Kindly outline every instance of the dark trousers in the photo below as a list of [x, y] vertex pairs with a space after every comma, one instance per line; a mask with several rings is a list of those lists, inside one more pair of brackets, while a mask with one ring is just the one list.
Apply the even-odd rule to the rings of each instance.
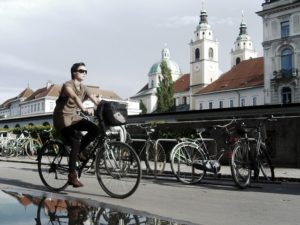
[[[92, 122], [85, 119], [83, 119], [77, 123], [67, 127], [63, 128], [61, 132], [63, 136], [71, 147], [71, 150], [69, 158], [69, 172], [74, 172], [76, 169], [76, 165], [77, 157], [78, 153], [85, 149], [88, 145], [90, 143], [97, 137], [99, 133], [99, 129], [97, 125]], [[87, 133], [80, 139], [81, 136], [80, 131], [87, 131]]]

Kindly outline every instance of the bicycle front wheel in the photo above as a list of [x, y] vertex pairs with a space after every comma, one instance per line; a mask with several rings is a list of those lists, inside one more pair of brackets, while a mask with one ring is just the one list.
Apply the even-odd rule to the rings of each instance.
[[128, 197], [134, 193], [138, 187], [140, 182], [141, 176], [141, 167], [139, 158], [135, 151], [128, 144], [121, 142], [115, 141], [117, 142], [108, 142], [104, 144], [104, 147], [97, 152], [96, 161], [96, 173], [98, 181], [100, 185], [105, 192], [112, 197], [117, 198], [124, 198]]
[[26, 144], [25, 148], [27, 156], [31, 159], [35, 159], [37, 155], [38, 151], [41, 147], [41, 146], [40, 142], [36, 139], [29, 139]]
[[38, 169], [39, 175], [43, 183], [46, 187], [52, 191], [61, 191], [66, 188], [68, 184], [69, 154], [64, 146], [61, 142], [57, 141], [50, 141], [45, 144], [40, 151], [38, 155]]
[[[153, 143], [147, 145], [146, 152], [146, 164], [150, 171], [156, 174], [160, 174], [164, 172], [164, 170], [166, 163], [166, 155], [165, 151], [163, 147], [160, 143], [157, 143], [156, 148], [155, 150], [155, 144]], [[156, 167], [155, 165], [156, 162]]]
[[274, 167], [272, 163], [271, 158], [268, 152], [267, 151], [265, 144], [261, 144], [260, 147], [257, 159], [258, 161], [259, 167], [264, 177], [267, 181], [274, 181], [275, 179]]
[[190, 142], [183, 142], [176, 145], [173, 149], [171, 153], [171, 167], [173, 174], [177, 177], [180, 182], [187, 184], [194, 184], [200, 182], [205, 175], [206, 171], [205, 172], [204, 165], [206, 160], [205, 156], [202, 151], [197, 144]]
[[239, 188], [243, 189], [247, 187], [248, 186], [250, 182], [251, 170], [251, 163], [250, 161], [248, 147], [246, 143], [240, 143], [238, 144], [237, 144], [233, 151], [230, 165], [231, 167], [231, 171], [234, 181]]

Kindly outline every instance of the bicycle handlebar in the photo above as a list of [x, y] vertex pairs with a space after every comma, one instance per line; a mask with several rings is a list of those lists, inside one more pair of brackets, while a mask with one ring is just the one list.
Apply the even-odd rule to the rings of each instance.
[[222, 128], [222, 129], [226, 128], [236, 122], [236, 120], [234, 117], [230, 122], [224, 125], [214, 125], [213, 127], [214, 129], [218, 128]]

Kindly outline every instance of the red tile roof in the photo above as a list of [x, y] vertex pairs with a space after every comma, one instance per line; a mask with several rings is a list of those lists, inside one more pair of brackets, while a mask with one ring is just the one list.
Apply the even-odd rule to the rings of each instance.
[[[26, 99], [26, 101], [30, 101], [31, 100], [40, 98], [48, 96], [58, 97], [60, 93], [62, 85], [53, 84], [48, 87], [41, 88], [34, 92], [31, 96]], [[99, 89], [99, 87], [95, 86], [87, 86], [91, 91], [94, 94], [98, 97], [101, 95], [102, 95], [102, 97], [109, 99], [121, 100], [121, 99], [116, 93], [112, 92], [113, 91]]]
[[13, 98], [11, 98], [5, 101], [5, 102], [0, 105], [0, 108], [6, 108], [10, 106], [13, 101], [23, 98], [25, 99], [30, 96], [34, 93], [32, 89], [28, 88], [25, 89], [17, 96]]
[[190, 74], [185, 74], [183, 75], [178, 79], [174, 82], [174, 93], [185, 92], [185, 91], [189, 91], [190, 81]]
[[35, 99], [41, 98], [46, 96], [50, 96], [57, 97], [59, 96], [60, 88], [61, 90], [61, 85], [52, 84], [47, 88], [48, 87], [41, 88], [35, 91], [32, 95], [28, 97], [25, 101], [29, 101]]
[[237, 65], [227, 72], [221, 75], [220, 78], [215, 81], [202, 89], [195, 94], [201, 94], [214, 92], [234, 89], [247, 88], [251, 87], [260, 86], [264, 84], [264, 66], [263, 57], [258, 57], [260, 58], [251, 59], [243, 61]]

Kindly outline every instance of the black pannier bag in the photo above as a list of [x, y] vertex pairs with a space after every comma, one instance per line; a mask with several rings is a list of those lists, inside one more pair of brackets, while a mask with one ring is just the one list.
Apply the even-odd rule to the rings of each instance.
[[98, 106], [96, 112], [96, 116], [100, 119], [98, 120], [103, 121], [106, 126], [118, 126], [123, 125], [127, 123], [127, 116], [128, 118], [127, 108], [126, 104], [119, 103], [119, 102], [108, 101], [102, 100]]

